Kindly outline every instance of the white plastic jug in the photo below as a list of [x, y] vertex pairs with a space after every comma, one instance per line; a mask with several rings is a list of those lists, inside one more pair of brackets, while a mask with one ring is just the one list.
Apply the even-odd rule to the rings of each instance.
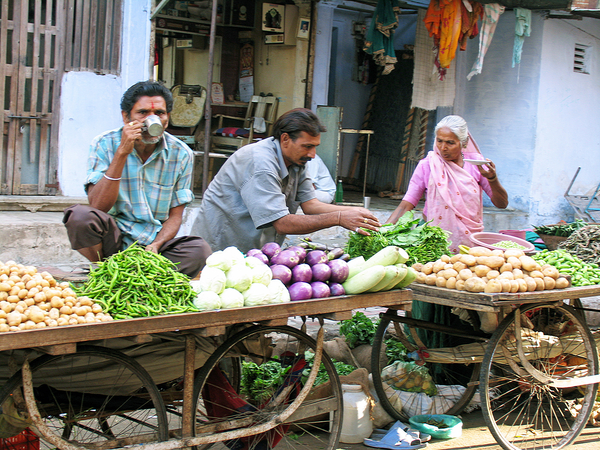
[[340, 442], [349, 444], [362, 443], [364, 438], [368, 438], [372, 432], [372, 422], [370, 418], [370, 414], [369, 401], [367, 396], [363, 391], [361, 385], [342, 384], [343, 400], [343, 418], [340, 438]]

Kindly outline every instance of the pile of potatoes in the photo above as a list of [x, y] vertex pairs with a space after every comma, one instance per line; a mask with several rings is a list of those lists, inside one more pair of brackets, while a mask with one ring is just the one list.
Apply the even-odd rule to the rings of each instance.
[[458, 254], [451, 257], [444, 255], [437, 261], [424, 264], [416, 264], [412, 266], [417, 272], [416, 282], [429, 285], [473, 292], [496, 293], [509, 293], [537, 291], [551, 289], [562, 289], [570, 286], [570, 280], [565, 276], [561, 275], [555, 267], [550, 265], [541, 266], [532, 258], [528, 256], [520, 249], [494, 250], [483, 247], [471, 247], [467, 254]]
[[102, 311], [102, 307], [87, 297], [78, 297], [67, 282], [58, 283], [47, 271], [39, 273], [35, 267], [18, 264], [12, 261], [5, 263], [0, 262], [0, 332], [16, 331], [87, 323], [104, 322], [112, 320], [112, 316]]

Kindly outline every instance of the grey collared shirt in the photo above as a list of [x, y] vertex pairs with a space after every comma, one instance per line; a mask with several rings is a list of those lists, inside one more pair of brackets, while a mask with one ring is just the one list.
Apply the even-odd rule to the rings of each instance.
[[204, 193], [198, 217], [191, 229], [191, 234], [203, 237], [215, 252], [233, 245], [243, 252], [253, 248], [259, 248], [267, 242], [283, 243], [286, 235], [278, 235], [271, 223], [287, 215], [295, 213], [299, 205], [316, 197], [312, 182], [305, 168], [293, 165], [286, 169], [279, 142], [271, 137], [246, 146], [233, 153], [221, 168]]

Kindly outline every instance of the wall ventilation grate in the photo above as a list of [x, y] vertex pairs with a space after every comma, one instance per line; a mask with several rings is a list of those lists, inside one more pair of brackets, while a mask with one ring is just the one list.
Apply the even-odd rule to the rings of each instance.
[[589, 68], [589, 45], [580, 44], [576, 43], [574, 50], [574, 63], [573, 68], [574, 72], [579, 73], [588, 74], [590, 73]]

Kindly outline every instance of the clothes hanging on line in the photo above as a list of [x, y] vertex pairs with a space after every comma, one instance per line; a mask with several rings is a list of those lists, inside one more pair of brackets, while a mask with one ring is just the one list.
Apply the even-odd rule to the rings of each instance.
[[484, 13], [481, 30], [479, 38], [479, 53], [470, 73], [466, 76], [469, 81], [473, 76], [481, 73], [485, 55], [490, 45], [500, 16], [505, 10], [505, 6], [496, 3], [491, 4], [486, 4], [484, 7]]
[[531, 10], [523, 8], [515, 8], [514, 10], [516, 19], [515, 32], [515, 36], [513, 52], [512, 67], [520, 64], [522, 51], [525, 37], [529, 37], [531, 29]]

